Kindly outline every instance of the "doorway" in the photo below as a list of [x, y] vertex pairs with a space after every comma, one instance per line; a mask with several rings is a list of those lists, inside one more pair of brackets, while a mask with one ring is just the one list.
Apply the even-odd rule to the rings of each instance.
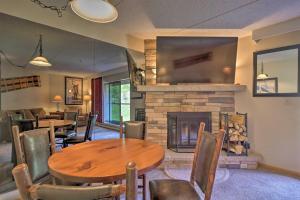
[[123, 80], [107, 83], [104, 84], [104, 122], [106, 123], [118, 125], [120, 124], [120, 116], [123, 116], [123, 120], [125, 121], [129, 121], [130, 119], [130, 83], [129, 79], [124, 79], [126, 80]]

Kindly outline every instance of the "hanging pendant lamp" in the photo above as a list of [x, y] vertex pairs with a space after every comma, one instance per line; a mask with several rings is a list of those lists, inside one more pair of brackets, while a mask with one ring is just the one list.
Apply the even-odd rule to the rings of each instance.
[[53, 65], [50, 63], [49, 62], [46, 57], [43, 56], [43, 52], [42, 39], [42, 35], [40, 35], [39, 44], [38, 42], [39, 48], [39, 56], [35, 57], [34, 59], [29, 62], [31, 64], [37, 66], [45, 67], [49, 67]]
[[264, 67], [263, 62], [262, 60], [261, 68], [261, 72], [257, 77], [257, 79], [267, 79], [268, 77], [268, 75], [264, 73]]

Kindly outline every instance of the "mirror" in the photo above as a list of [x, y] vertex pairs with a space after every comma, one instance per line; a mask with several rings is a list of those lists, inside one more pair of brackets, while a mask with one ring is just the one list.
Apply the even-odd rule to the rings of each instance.
[[273, 96], [271, 97], [280, 96], [299, 96], [299, 51], [300, 45], [295, 45], [291, 46], [273, 49], [256, 52], [254, 54], [254, 66], [253, 89], [253, 96]]

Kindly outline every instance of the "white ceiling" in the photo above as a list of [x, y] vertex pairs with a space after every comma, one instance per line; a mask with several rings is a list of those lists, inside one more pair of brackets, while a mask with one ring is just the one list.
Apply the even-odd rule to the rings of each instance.
[[158, 35], [187, 35], [193, 32], [200, 34], [203, 32], [210, 32], [214, 34], [212, 29], [216, 30], [215, 34], [219, 34], [222, 29], [231, 30], [237, 34], [246, 34], [250, 31], [259, 28], [299, 16], [300, 16], [300, 0], [122, 0], [118, 8], [120, 16], [116, 23], [110, 25], [113, 27], [120, 27], [136, 37], [140, 37], [144, 39], [154, 37]]
[[[300, 16], [300, 0], [111, 0], [114, 4], [118, 4], [119, 17], [115, 22], [107, 24], [99, 24], [86, 21], [75, 15], [69, 7], [62, 18], [58, 18], [55, 12], [41, 8], [33, 3], [29, 0], [17, 1], [19, 0], [2, 0], [1, 3], [0, 11], [8, 14], [13, 15], [66, 30], [106, 41], [123, 46], [132, 46], [137, 49], [142, 50], [142, 48], [133, 45], [128, 38], [132, 36], [142, 39], [149, 39], [158, 36], [227, 36], [243, 36], [251, 33], [252, 30]], [[58, 0], [40, 0], [44, 2], [49, 2], [53, 5], [61, 5], [66, 1]]]

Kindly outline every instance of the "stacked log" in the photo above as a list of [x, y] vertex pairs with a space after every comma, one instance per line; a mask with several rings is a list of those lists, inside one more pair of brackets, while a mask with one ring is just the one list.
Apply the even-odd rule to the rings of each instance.
[[248, 141], [247, 133], [247, 129], [245, 125], [237, 123], [238, 122], [229, 122], [228, 125], [228, 134], [230, 143], [229, 147], [229, 151], [239, 155], [243, 153], [244, 151], [245, 150], [243, 144], [242, 146], [242, 142], [244, 142]]

